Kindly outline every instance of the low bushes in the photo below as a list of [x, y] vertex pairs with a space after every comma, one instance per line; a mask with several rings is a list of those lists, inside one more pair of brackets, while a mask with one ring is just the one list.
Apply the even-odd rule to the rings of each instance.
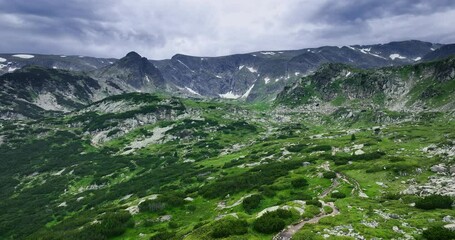
[[339, 199], [347, 197], [345, 196], [347, 195], [341, 192], [333, 192], [331, 195], [332, 198], [337, 198]]
[[344, 165], [348, 163], [350, 161], [360, 161], [364, 160], [367, 161], [379, 159], [386, 155], [384, 152], [371, 152], [373, 153], [369, 153], [358, 155], [344, 156], [340, 156], [334, 155], [336, 156], [329, 155], [325, 155], [326, 160], [330, 160], [334, 161], [335, 165]]
[[297, 178], [299, 179], [295, 179], [291, 181], [291, 183], [292, 187], [296, 188], [300, 188], [303, 187], [308, 186], [308, 181], [306, 179], [302, 178]]
[[286, 225], [286, 224], [285, 220], [290, 218], [292, 217], [292, 213], [287, 210], [279, 209], [277, 210], [272, 212], [268, 212], [263, 215], [255, 220], [253, 224], [253, 229], [261, 233], [269, 234], [278, 232], [283, 229]]
[[333, 179], [337, 177], [336, 173], [331, 171], [329, 172], [325, 172], [323, 173], [323, 177], [327, 179]]
[[215, 238], [224, 238], [233, 235], [242, 235], [247, 233], [248, 229], [248, 224], [245, 220], [241, 220], [237, 219], [230, 217], [232, 218], [225, 218], [218, 221], [214, 224], [211, 236]]
[[244, 199], [242, 203], [243, 208], [244, 208], [247, 213], [251, 213], [252, 211], [258, 207], [262, 199], [262, 196], [258, 194], [256, 194]]
[[439, 208], [442, 209], [450, 209], [452, 208], [453, 200], [448, 196], [435, 195], [431, 195], [418, 200], [415, 204], [415, 207], [426, 210], [430, 210]]
[[430, 240], [446, 240], [455, 239], [455, 231], [452, 231], [442, 226], [433, 226], [424, 231], [423, 231], [422, 235], [425, 239]]
[[318, 200], [316, 199], [312, 199], [314, 200], [310, 200], [306, 201], [307, 206], [308, 205], [312, 205], [318, 207], [322, 207], [322, 203]]

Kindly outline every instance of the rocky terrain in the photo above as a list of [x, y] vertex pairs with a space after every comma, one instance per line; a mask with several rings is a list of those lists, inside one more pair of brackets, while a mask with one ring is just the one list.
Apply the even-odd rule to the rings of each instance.
[[[0, 239], [13, 239], [260, 239], [454, 239], [455, 158], [455, 105], [455, 58], [437, 52], [449, 46], [411, 41], [381, 45], [334, 47], [277, 52], [260, 52], [215, 58], [200, 58], [178, 55], [169, 60], [152, 61], [132, 52], [122, 59], [88, 69], [54, 69], [43, 66], [25, 66], [0, 76], [0, 207]], [[424, 55], [432, 53], [432, 59], [444, 58], [424, 63]], [[345, 60], [363, 56], [349, 65]], [[35, 57], [21, 56], [24, 62]]]
[[[134, 52], [129, 53], [122, 59], [108, 59], [79, 56], [64, 56], [29, 54], [0, 54], [0, 74], [12, 73], [16, 70], [32, 65], [50, 69], [72, 71], [75, 75], [83, 72], [98, 82], [102, 88], [103, 96], [109, 96], [124, 92], [165, 92], [182, 96], [213, 98], [220, 98], [253, 102], [264, 101], [272, 101], [284, 87], [315, 71], [322, 65], [328, 63], [343, 63], [355, 67], [363, 69], [391, 66], [398, 66], [426, 61], [440, 60], [453, 54], [453, 45], [444, 45], [418, 41], [403, 41], [372, 45], [358, 45], [334, 47], [329, 46], [308, 49], [281, 51], [265, 51], [217, 57], [203, 57], [189, 56], [178, 54], [167, 60], [149, 60]], [[69, 108], [59, 103], [55, 108], [60, 110]], [[48, 101], [49, 96], [38, 96]], [[41, 108], [40, 104], [30, 103]]]

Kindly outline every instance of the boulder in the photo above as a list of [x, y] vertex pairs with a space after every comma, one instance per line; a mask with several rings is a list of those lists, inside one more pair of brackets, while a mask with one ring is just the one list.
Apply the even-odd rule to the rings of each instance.
[[435, 165], [430, 168], [431, 171], [439, 174], [443, 174], [446, 173], [447, 169], [445, 165], [443, 164], [437, 164], [439, 165]]
[[455, 231], [455, 224], [453, 223], [451, 224], [444, 225], [444, 228], [448, 229], [452, 231]]

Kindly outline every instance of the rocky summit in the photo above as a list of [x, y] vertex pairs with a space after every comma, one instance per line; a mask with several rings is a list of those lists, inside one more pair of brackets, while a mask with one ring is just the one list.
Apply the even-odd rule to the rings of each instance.
[[288, 51], [265, 51], [217, 57], [198, 57], [179, 54], [164, 60], [150, 60], [133, 51], [120, 59], [113, 59], [78, 56], [23, 54], [0, 54], [0, 239], [151, 239], [442, 239], [455, 239], [455, 60], [453, 44], [438, 44], [412, 40], [371, 45], [329, 46]]

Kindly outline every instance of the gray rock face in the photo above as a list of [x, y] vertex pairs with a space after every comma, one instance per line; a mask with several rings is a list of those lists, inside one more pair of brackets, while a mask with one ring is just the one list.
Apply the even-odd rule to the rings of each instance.
[[[330, 87], [336, 79], [346, 81], [341, 87], [346, 99], [374, 99], [384, 95], [386, 100], [383, 104], [391, 110], [419, 110], [425, 106], [419, 103], [408, 105], [404, 97], [412, 89], [415, 79], [431, 77], [434, 71], [423, 69], [423, 76], [413, 76], [413, 79], [403, 81], [396, 75], [390, 75], [389, 70], [381, 70], [361, 81], [367, 83], [350, 85], [348, 80], [362, 78], [363, 73], [359, 74], [344, 65], [330, 65], [322, 68], [311, 78], [299, 79], [313, 73], [325, 63], [340, 63], [363, 69], [410, 64], [418, 62], [433, 51], [439, 49], [441, 45], [417, 41], [405, 41], [385, 44], [358, 46], [326, 47], [286, 51], [275, 51], [257, 52], [218, 57], [197, 57], [178, 54], [167, 60], [148, 60], [133, 51], [120, 60], [75, 56], [33, 55], [27, 54], [0, 54], [0, 74], [17, 71], [27, 65], [35, 65], [56, 70], [44, 80], [49, 85], [62, 69], [79, 72], [71, 74], [88, 76], [90, 79], [80, 78], [91, 86], [84, 87], [83, 81], [66, 87], [58, 94], [44, 94], [35, 99], [17, 102], [18, 98], [8, 92], [0, 96], [3, 99], [12, 96], [9, 100], [11, 107], [1, 109], [0, 116], [22, 118], [32, 117], [27, 112], [32, 112], [38, 115], [47, 110], [69, 111], [105, 97], [130, 92], [168, 92], [172, 94], [195, 97], [238, 99], [244, 101], [273, 101], [279, 95], [299, 96], [304, 98], [308, 95], [311, 103], [306, 105], [307, 111], [341, 114], [339, 106], [334, 106], [331, 102], [341, 96]], [[448, 68], [435, 73], [441, 81], [450, 81], [455, 75], [455, 69]], [[344, 114], [346, 118], [355, 120], [361, 113], [350, 110]], [[86, 89], [78, 92], [83, 95], [75, 95], [73, 90], [78, 84]], [[361, 103], [370, 109], [375, 104], [368, 100]], [[432, 98], [430, 89], [421, 95], [426, 98]], [[33, 93], [40, 86], [32, 86], [26, 90]], [[316, 90], [322, 94], [312, 96], [307, 93]], [[390, 117], [383, 113], [380, 120], [387, 121]], [[24, 112], [16, 112], [18, 108], [29, 108]], [[451, 110], [449, 102], [444, 109]], [[16, 91], [19, 86], [12, 86]], [[321, 70], [324, 74], [318, 75]]]
[[[363, 70], [343, 64], [330, 64], [324, 65], [313, 74], [305, 77], [294, 83], [285, 87], [283, 91], [278, 94], [275, 103], [284, 106], [295, 108], [301, 106], [310, 106], [314, 104], [321, 106], [327, 104], [338, 107], [334, 114], [344, 119], [357, 118], [359, 114], [351, 114], [353, 105], [357, 109], [361, 108], [371, 112], [377, 109], [387, 109], [393, 111], [422, 112], [426, 109], [447, 111], [455, 106], [455, 101], [452, 100], [435, 105], [436, 97], [445, 98], [444, 94], [435, 94], [433, 84], [444, 84], [448, 81], [455, 81], [450, 76], [455, 70], [455, 58], [449, 58], [439, 62], [438, 66], [428, 63], [424, 63], [402, 68], [383, 68], [372, 71]], [[392, 121], [391, 117], [385, 112], [376, 114], [382, 121]], [[449, 156], [455, 152], [450, 149], [443, 149], [439, 152], [433, 154], [444, 154]], [[419, 92], [416, 97], [411, 96], [413, 92]], [[360, 104], [355, 101], [360, 99]], [[377, 135], [381, 131], [375, 131]]]
[[437, 164], [439, 165], [435, 165], [430, 168], [431, 171], [439, 174], [445, 174], [447, 171], [447, 166], [446, 168], [445, 164]]
[[443, 219], [443, 222], [450, 223], [455, 223], [455, 218], [451, 216], [447, 215], [449, 216], [445, 216]]
[[0, 74], [8, 73], [21, 68], [28, 65], [33, 65], [51, 69], [57, 69], [75, 71], [82, 71], [86, 72], [95, 70], [109, 65], [116, 61], [116, 59], [110, 58], [100, 58], [81, 56], [74, 56], [33, 54], [0, 54]]
[[[416, 62], [427, 54], [440, 47], [439, 45], [417, 41], [406, 41], [377, 45], [332, 47], [328, 46], [316, 48], [287, 51], [277, 51], [257, 52], [219, 57], [197, 57], [178, 54], [168, 60], [153, 62], [162, 73], [167, 82], [171, 82], [182, 89], [204, 96], [213, 97], [222, 97], [241, 98], [249, 100], [271, 100], [287, 85], [316, 70], [324, 63], [343, 63], [362, 68], [371, 68], [387, 66], [397, 66]], [[225, 93], [231, 93], [228, 97]]]
[[427, 183], [419, 185], [415, 183], [409, 186], [409, 187], [400, 193], [405, 194], [413, 194], [421, 196], [434, 195], [434, 194], [439, 195], [445, 195], [455, 197], [455, 178], [451, 176], [442, 175], [438, 175], [433, 176], [429, 177], [429, 179]]
[[166, 84], [159, 70], [149, 61], [135, 52], [130, 52], [123, 58], [110, 65], [97, 70], [93, 75], [96, 78], [105, 82], [119, 86], [127, 91], [136, 91], [153, 92], [166, 89]]
[[107, 96], [102, 92], [103, 88], [98, 81], [82, 73], [76, 73], [64, 70], [49, 69], [33, 66], [28, 66], [14, 72], [5, 74], [0, 77], [0, 98], [2, 102], [0, 109], [0, 113], [16, 112], [25, 116], [30, 117], [41, 114], [46, 110], [55, 111], [70, 111], [88, 104], [98, 99]]

